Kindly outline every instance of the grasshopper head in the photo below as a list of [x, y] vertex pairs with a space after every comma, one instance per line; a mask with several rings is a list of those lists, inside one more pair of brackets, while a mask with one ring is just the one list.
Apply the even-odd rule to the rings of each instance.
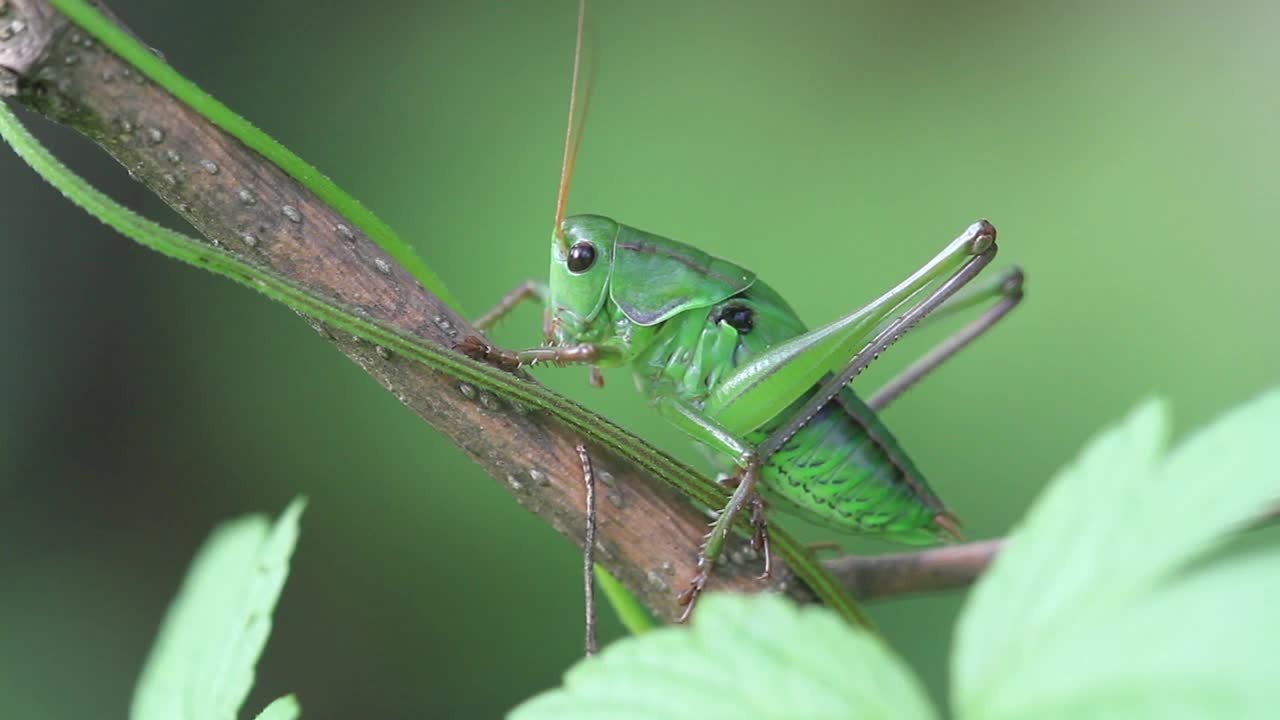
[[568, 343], [602, 339], [594, 335], [605, 329], [607, 321], [597, 324], [607, 297], [613, 264], [614, 242], [620, 226], [611, 219], [594, 215], [577, 215], [565, 219], [562, 224], [563, 240], [553, 236], [549, 281], [549, 301], [557, 342]]

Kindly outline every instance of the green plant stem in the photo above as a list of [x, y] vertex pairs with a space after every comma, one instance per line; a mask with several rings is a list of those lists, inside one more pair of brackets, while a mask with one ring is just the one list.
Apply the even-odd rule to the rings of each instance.
[[47, 0], [57, 9], [95, 38], [174, 96], [201, 114], [204, 118], [265, 157], [351, 221], [445, 303], [456, 310], [460, 307], [435, 272], [384, 222], [318, 170], [180, 74], [124, 30], [84, 0]]

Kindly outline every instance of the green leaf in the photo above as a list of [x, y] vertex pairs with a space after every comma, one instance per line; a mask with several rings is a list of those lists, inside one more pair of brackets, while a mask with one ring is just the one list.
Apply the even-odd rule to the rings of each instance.
[[1252, 522], [1280, 496], [1280, 447], [1273, 438], [1280, 423], [1280, 391], [1274, 390], [1224, 416], [1161, 459], [1168, 426], [1167, 413], [1162, 403], [1150, 402], [1136, 410], [1122, 424], [1098, 437], [1075, 464], [1059, 474], [974, 592], [959, 624], [953, 667], [954, 704], [962, 716], [993, 719], [1033, 717], [1172, 717], [1174, 707], [1197, 717], [1248, 717], [1256, 710], [1269, 717], [1280, 700], [1280, 683], [1261, 681], [1280, 630], [1274, 599], [1280, 591], [1280, 550], [1216, 563], [1194, 563], [1225, 543], [1233, 531]]
[[1128, 720], [1188, 717], [1272, 720], [1280, 703], [1280, 688], [1276, 682], [1275, 645], [1280, 636], [1280, 613], [1276, 609], [1276, 598], [1280, 596], [1280, 553], [1273, 550], [1214, 564], [1171, 580], [1149, 596], [1089, 622], [1071, 625], [1075, 630], [1058, 634], [1042, 646], [1032, 665], [1011, 677], [980, 718], [1076, 719], [1113, 717]]
[[1077, 462], [1061, 471], [1009, 539], [1002, 553], [974, 590], [959, 623], [953, 669], [957, 692], [979, 691], [983, 680], [999, 679], [999, 666], [1017, 662], [1016, 653], [1033, 651], [1036, 640], [1052, 630], [1062, 615], [1094, 593], [1107, 590], [1093, 586], [1099, 553], [1109, 551], [1110, 533], [1127, 522], [1125, 516], [1132, 508], [1130, 489], [1150, 484], [1167, 434], [1167, 412], [1163, 403], [1150, 402], [1134, 411], [1121, 425], [1104, 432], [1090, 443]]
[[296, 720], [300, 713], [300, 707], [296, 699], [293, 695], [288, 695], [277, 699], [270, 704], [257, 716], [255, 720]]
[[[293, 500], [273, 527], [265, 516], [255, 515], [233, 521], [216, 530], [198, 553], [179, 592], [168, 612], [135, 691], [130, 716], [133, 720], [230, 720], [236, 716], [252, 686], [255, 665], [264, 647], [271, 628], [271, 615], [288, 573], [288, 565], [298, 534], [298, 520], [305, 501]], [[284, 717], [288, 703], [277, 702], [273, 717]]]
[[855, 718], [866, 719], [923, 720], [936, 717], [921, 687], [909, 671], [875, 636], [849, 628], [835, 613], [821, 607], [798, 608], [784, 598], [772, 595], [712, 595], [701, 601], [691, 627], [664, 627], [615, 643], [595, 658], [582, 661], [566, 673], [564, 686], [531, 699], [511, 712], [511, 720], [622, 720], [734, 718], [740, 720]]

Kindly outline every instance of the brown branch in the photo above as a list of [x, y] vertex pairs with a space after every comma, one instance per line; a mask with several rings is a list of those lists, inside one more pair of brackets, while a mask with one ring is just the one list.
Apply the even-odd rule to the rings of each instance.
[[[275, 166], [185, 106], [71, 24], [43, 0], [0, 0], [0, 95], [13, 96], [33, 110], [84, 133], [125, 166], [131, 174], [196, 227], [209, 242], [309, 289], [447, 349], [477, 330], [433, 296], [349, 221]], [[309, 319], [315, 329], [409, 408], [452, 441], [513, 494], [516, 500], [580, 545], [585, 526], [581, 462], [575, 449], [582, 439], [553, 417], [526, 411], [448, 375], [396, 356]], [[599, 507], [597, 559], [661, 617], [678, 616], [675, 593], [695, 571], [694, 562], [707, 519], [673, 490], [601, 447], [588, 444], [606, 498]], [[982, 543], [917, 553], [837, 560], [829, 564], [856, 595], [868, 598], [965, 586], [979, 574], [995, 545]], [[776, 557], [772, 580], [756, 582], [753, 555], [740, 538], [727, 554], [731, 561], [715, 573], [711, 588], [744, 591], [785, 590], [799, 599], [812, 599]]]
[[[267, 160], [216, 127], [72, 25], [42, 0], [1, 0], [0, 33], [0, 94], [12, 95], [28, 107], [89, 137], [126, 167], [132, 175], [188, 220], [209, 242], [287, 278], [305, 288], [447, 349], [476, 329], [433, 296], [353, 224]], [[521, 409], [483, 390], [311, 321], [315, 329], [399, 400], [463, 450], [528, 509], [580, 545], [585, 527], [582, 470], [575, 448], [582, 439], [555, 418]], [[707, 518], [673, 490], [599, 446], [587, 444], [602, 482], [597, 559], [661, 617], [678, 616], [675, 594], [696, 570], [694, 563]], [[717, 571], [715, 587], [745, 591], [788, 588], [799, 598], [805, 592], [783, 566], [767, 584], [753, 580], [758, 569], [740, 551], [728, 555], [744, 560]]]

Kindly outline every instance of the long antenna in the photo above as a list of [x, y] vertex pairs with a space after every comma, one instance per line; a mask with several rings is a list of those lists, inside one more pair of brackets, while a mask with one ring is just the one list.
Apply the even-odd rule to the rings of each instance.
[[566, 136], [555, 216], [554, 235], [562, 250], [567, 252], [568, 246], [563, 234], [562, 225], [578, 149], [581, 143], [581, 136], [586, 113], [590, 100], [590, 88], [593, 82], [588, 82], [584, 106], [581, 117], [577, 117], [577, 103], [586, 13], [586, 0], [579, 0], [579, 7], [573, 69]]

